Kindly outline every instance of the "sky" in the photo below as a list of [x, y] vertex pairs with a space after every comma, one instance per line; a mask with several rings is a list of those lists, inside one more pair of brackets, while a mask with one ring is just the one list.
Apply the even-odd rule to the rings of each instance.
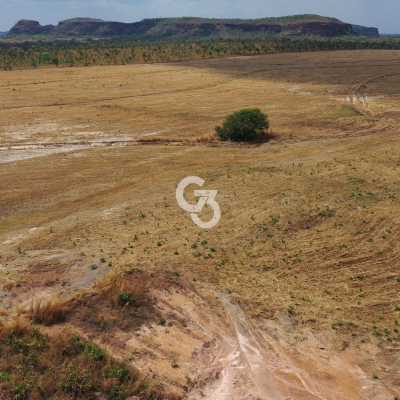
[[192, 16], [222, 18], [250, 18], [273, 17], [300, 14], [318, 14], [324, 16], [334, 17], [349, 23], [379, 28], [380, 33], [400, 33], [400, 0], [394, 0], [268, 0], [105, 0], [0, 0], [0, 31], [8, 31], [19, 19], [31, 19], [39, 21], [42, 25], [51, 24], [55, 25], [61, 20], [76, 17], [85, 17], [100, 18], [107, 21], [134, 22], [147, 18]]

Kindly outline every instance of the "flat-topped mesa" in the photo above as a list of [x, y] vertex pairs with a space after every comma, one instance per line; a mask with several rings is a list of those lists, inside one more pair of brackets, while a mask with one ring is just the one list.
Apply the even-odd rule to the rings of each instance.
[[367, 27], [356, 25], [352, 25], [352, 27], [358, 34], [362, 36], [375, 37], [380, 37], [379, 31], [378, 28], [371, 27]]
[[31, 20], [25, 20], [23, 19], [19, 21], [11, 28], [9, 34], [18, 34], [31, 35], [51, 33], [55, 28], [53, 25], [49, 25], [43, 26], [37, 21]]
[[258, 38], [273, 35], [291, 36], [310, 35], [325, 37], [356, 35], [379, 36], [378, 30], [374, 28], [367, 28], [342, 22], [336, 19], [314, 15], [301, 15], [276, 18], [244, 19], [212, 19], [191, 17], [146, 19], [139, 22], [131, 23], [114, 22], [88, 18], [76, 18], [59, 22], [57, 26], [50, 25], [42, 26], [38, 21], [28, 20], [21, 20], [10, 30], [9, 34], [24, 35], [52, 34], [54, 36], [95, 36], [99, 37], [122, 36], [141, 36], [146, 39], [183, 39], [207, 37], [246, 37], [250, 35]]
[[90, 35], [102, 37], [125, 35], [146, 34], [148, 30], [157, 24], [158, 20], [144, 20], [140, 22], [132, 23], [110, 22], [86, 18], [76, 18], [69, 20], [61, 21], [57, 26], [51, 25], [42, 26], [38, 21], [28, 20], [21, 20], [13, 26], [8, 35], [16, 34], [19, 35], [30, 35], [47, 34], [73, 36], [86, 36]]

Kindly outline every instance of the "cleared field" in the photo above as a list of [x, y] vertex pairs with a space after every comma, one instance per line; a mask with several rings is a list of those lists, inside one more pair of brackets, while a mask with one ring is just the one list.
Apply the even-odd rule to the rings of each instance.
[[[191, 139], [209, 134], [228, 112], [245, 107], [258, 107], [268, 113], [276, 140], [259, 146], [218, 147], [181, 145], [173, 146], [62, 147], [0, 151], [0, 248], [1, 313], [4, 324], [18, 313], [37, 322], [32, 300], [56, 298], [69, 308], [64, 322], [43, 329], [52, 335], [77, 333], [109, 350], [115, 357], [137, 367], [145, 378], [159, 383], [179, 398], [247, 399], [392, 399], [400, 395], [399, 357], [400, 281], [399, 263], [400, 155], [398, 52], [359, 52], [348, 53], [297, 54], [163, 65], [60, 69], [2, 72], [1, 144], [6, 148], [14, 144], [67, 143], [75, 140], [126, 141], [147, 135]], [[221, 222], [210, 230], [200, 230], [175, 200], [176, 185], [185, 177], [194, 175], [205, 179], [204, 188], [219, 191], [216, 199], [222, 210]], [[117, 292], [127, 290], [137, 297], [138, 303], [133, 309], [117, 307]], [[195, 203], [192, 185], [186, 189], [187, 201]], [[206, 207], [201, 219], [211, 218], [212, 211]], [[9, 364], [2, 358], [0, 372]], [[151, 395], [147, 386], [142, 395]]]
[[4, 144], [83, 141], [131, 140], [158, 136], [183, 140], [213, 135], [215, 125], [220, 124], [225, 116], [234, 110], [250, 107], [258, 107], [269, 115], [273, 132], [281, 138], [322, 136], [397, 127], [399, 122], [398, 98], [400, 91], [399, 52], [374, 51], [332, 52], [271, 55], [163, 64], [68, 68], [57, 68], [2, 72], [0, 76], [0, 116], [2, 123], [0, 129], [1, 140]]

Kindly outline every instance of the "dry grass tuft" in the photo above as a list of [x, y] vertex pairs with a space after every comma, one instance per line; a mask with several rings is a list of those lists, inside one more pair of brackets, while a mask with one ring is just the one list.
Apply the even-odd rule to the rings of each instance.
[[183, 143], [188, 141], [184, 139], [176, 137], [160, 137], [156, 136], [158, 137], [144, 137], [137, 140], [137, 142], [142, 143]]
[[6, 283], [2, 286], [1, 290], [4, 291], [10, 291], [16, 286], [16, 282], [14, 281], [10, 281]]
[[[137, 302], [142, 303], [144, 299], [148, 295], [144, 287], [139, 287], [131, 281], [129, 274], [121, 270], [117, 271], [113, 271], [103, 277], [100, 281], [97, 286], [99, 297], [111, 302], [112, 305], [118, 304], [122, 306], [128, 305], [128, 303], [135, 304]], [[128, 298], [126, 304], [122, 304], [124, 298]], [[129, 299], [135, 299], [135, 301], [129, 301]], [[120, 294], [126, 294], [124, 296]]]
[[34, 323], [49, 326], [64, 322], [65, 322], [67, 315], [71, 309], [71, 304], [68, 302], [63, 302], [56, 299], [40, 299], [32, 303], [31, 307], [28, 312], [27, 315]]
[[124, 278], [122, 271], [112, 271], [101, 279], [97, 286], [97, 288], [101, 297], [108, 299], [114, 298], [118, 292], [125, 292], [131, 289], [129, 284]]
[[9, 331], [13, 331], [14, 332], [16, 336], [20, 336], [28, 334], [32, 329], [32, 325], [31, 322], [20, 316], [19, 317], [15, 319], [11, 322], [7, 324], [3, 324], [1, 321], [0, 330], [0, 341], [3, 340]]
[[217, 141], [219, 141], [218, 137], [214, 134], [209, 134], [207, 135], [206, 135], [199, 137], [196, 139], [194, 140], [198, 143], [209, 143]]
[[162, 143], [164, 144], [171, 143], [178, 144], [176, 143], [183, 144], [202, 143], [206, 143], [221, 142], [215, 134], [208, 134], [195, 138], [172, 137], [167, 137], [163, 136], [161, 137], [157, 136], [153, 137], [144, 137], [137, 140], [138, 143]]

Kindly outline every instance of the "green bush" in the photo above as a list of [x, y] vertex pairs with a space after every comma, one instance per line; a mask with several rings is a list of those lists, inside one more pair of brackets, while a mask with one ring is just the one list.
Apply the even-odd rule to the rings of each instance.
[[218, 126], [215, 128], [217, 134], [222, 141], [234, 141], [239, 142], [255, 140], [257, 136], [263, 134], [265, 129], [269, 128], [268, 116], [261, 112], [261, 110], [256, 108], [257, 109], [243, 109], [227, 116], [222, 127]]
[[94, 361], [101, 361], [105, 360], [106, 356], [105, 350], [103, 348], [99, 347], [95, 344], [90, 342], [81, 342], [79, 336], [75, 336], [70, 339], [71, 341], [80, 351], [92, 356]]
[[137, 301], [137, 298], [134, 297], [131, 292], [119, 292], [117, 295], [117, 300], [119, 304], [119, 305], [123, 306], [127, 304], [128, 302], [130, 305], [134, 305]]

